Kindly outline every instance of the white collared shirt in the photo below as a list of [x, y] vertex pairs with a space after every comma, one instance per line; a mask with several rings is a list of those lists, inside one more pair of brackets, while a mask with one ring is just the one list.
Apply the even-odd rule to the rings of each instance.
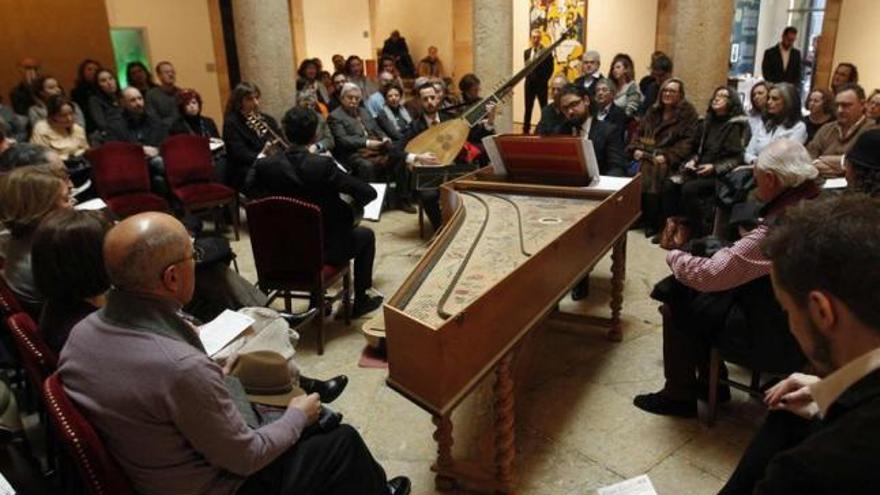
[[809, 386], [813, 398], [818, 406], [821, 416], [825, 417], [832, 404], [848, 389], [861, 379], [880, 368], [880, 347], [867, 353], [845, 365], [818, 382]]

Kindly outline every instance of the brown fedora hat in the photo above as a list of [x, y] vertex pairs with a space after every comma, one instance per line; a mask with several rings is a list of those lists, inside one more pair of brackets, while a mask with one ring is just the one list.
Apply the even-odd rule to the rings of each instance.
[[282, 407], [286, 407], [291, 399], [296, 396], [303, 395], [304, 391], [294, 385], [287, 360], [280, 354], [270, 351], [256, 351], [239, 355], [237, 360], [230, 374], [238, 378], [251, 402]]

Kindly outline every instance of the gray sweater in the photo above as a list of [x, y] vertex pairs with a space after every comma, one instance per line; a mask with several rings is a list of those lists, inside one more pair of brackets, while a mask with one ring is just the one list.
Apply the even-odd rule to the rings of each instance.
[[179, 113], [177, 101], [177, 93], [180, 91], [176, 87], [174, 92], [170, 94], [165, 92], [161, 86], [157, 86], [147, 91], [145, 97], [145, 110], [152, 116], [163, 123], [168, 130], [179, 117]]
[[225, 387], [222, 370], [204, 353], [192, 327], [178, 315], [179, 308], [174, 302], [113, 290], [105, 307], [91, 315], [74, 327], [60, 355], [59, 370], [66, 392], [100, 434], [113, 457], [119, 462], [137, 493], [144, 495], [174, 494], [233, 495], [247, 477], [269, 464], [297, 441], [306, 423], [305, 415], [298, 409], [289, 408], [279, 420], [255, 430], [248, 427]]

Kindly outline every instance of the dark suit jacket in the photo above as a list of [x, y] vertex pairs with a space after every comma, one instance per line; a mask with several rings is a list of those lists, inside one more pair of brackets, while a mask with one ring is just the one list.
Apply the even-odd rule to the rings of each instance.
[[[594, 76], [589, 76], [583, 75], [575, 79], [574, 84], [576, 85], [585, 87], [592, 101], [595, 94], [595, 82], [603, 77], [601, 73], [598, 73]], [[593, 80], [587, 87], [588, 77]]]
[[623, 142], [624, 134], [626, 130], [627, 122], [627, 117], [623, 109], [619, 107], [612, 102], [609, 109], [608, 114], [603, 122], [614, 125], [620, 134], [621, 142]]
[[[526, 78], [525, 85], [531, 90], [540, 91], [542, 90], [546, 92], [549, 80], [552, 77], [554, 65], [552, 53], [540, 63]], [[533, 48], [529, 48], [524, 51], [524, 61], [527, 65], [531, 58]]]
[[[258, 155], [265, 145], [267, 139], [260, 136], [247, 125], [245, 118], [240, 112], [231, 112], [224, 117], [223, 139], [225, 143], [230, 182], [233, 187], [242, 188], [247, 172], [254, 163]], [[267, 124], [272, 130], [281, 135], [281, 131], [276, 121], [270, 115], [262, 114]]]
[[545, 135], [554, 133], [558, 127], [565, 123], [565, 118], [562, 114], [556, 107], [552, 101], [541, 109], [541, 117], [537, 125], [535, 130], [538, 135]]
[[851, 386], [831, 406], [826, 417], [821, 421], [819, 429], [798, 445], [775, 456], [768, 465], [765, 477], [756, 487], [755, 494], [760, 495], [813, 494], [864, 494], [877, 492], [880, 475], [877, 468], [880, 464], [880, 431], [877, 427], [880, 422], [880, 371], [874, 371]]
[[321, 209], [324, 232], [324, 245], [325, 261], [332, 263], [343, 263], [349, 259], [348, 250], [353, 243], [352, 236], [353, 214], [351, 208], [338, 196], [342, 192], [353, 197], [356, 203], [362, 206], [376, 198], [377, 194], [370, 185], [340, 170], [332, 158], [309, 153], [304, 147], [295, 147], [287, 151], [258, 161], [254, 168], [253, 181], [249, 189], [257, 196], [269, 196], [276, 195], [294, 197], [316, 205]]
[[[615, 126], [606, 122], [600, 121], [594, 118], [591, 125], [588, 137], [592, 143], [601, 174], [621, 176], [625, 174], [626, 164], [623, 145], [619, 132]], [[550, 134], [572, 136], [575, 129], [571, 123], [564, 122]]]
[[107, 135], [109, 141], [121, 141], [148, 146], [159, 147], [162, 142], [168, 136], [168, 129], [158, 120], [146, 113], [144, 113], [139, 119], [126, 111], [124, 111], [108, 122]]
[[329, 127], [335, 141], [335, 146], [333, 153], [337, 158], [344, 161], [352, 154], [361, 149], [366, 147], [367, 133], [374, 139], [380, 139], [388, 136], [365, 108], [359, 106], [359, 119], [348, 114], [343, 107], [339, 107], [330, 113], [328, 120]]
[[795, 48], [791, 48], [788, 67], [783, 70], [783, 64], [781, 51], [778, 43], [765, 51], [762, 61], [762, 73], [765, 80], [772, 83], [779, 82], [787, 82], [797, 86], [801, 83], [800, 82], [802, 71], [801, 56], [800, 51]]

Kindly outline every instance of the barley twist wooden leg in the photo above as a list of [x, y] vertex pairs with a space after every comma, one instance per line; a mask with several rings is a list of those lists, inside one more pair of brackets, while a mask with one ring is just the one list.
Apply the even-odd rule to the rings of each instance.
[[433, 437], [436, 442], [438, 447], [435, 468], [436, 473], [435, 480], [435, 487], [441, 491], [449, 491], [453, 489], [455, 485], [454, 479], [445, 473], [449, 473], [453, 466], [452, 449], [453, 442], [452, 429], [452, 423], [449, 416], [439, 415], [434, 415], [432, 419], [435, 429]]
[[620, 316], [623, 300], [623, 291], [625, 279], [626, 251], [626, 246], [627, 238], [625, 232], [615, 243], [612, 252], [612, 264], [611, 301], [610, 305], [612, 314], [611, 317], [611, 325], [607, 335], [608, 339], [614, 341], [622, 341], [622, 334]]
[[494, 388], [495, 430], [495, 457], [496, 479], [506, 492], [512, 492], [515, 481], [514, 465], [515, 453], [515, 434], [514, 383], [511, 376], [511, 364], [514, 352], [508, 352], [501, 360], [496, 369], [496, 380]]

